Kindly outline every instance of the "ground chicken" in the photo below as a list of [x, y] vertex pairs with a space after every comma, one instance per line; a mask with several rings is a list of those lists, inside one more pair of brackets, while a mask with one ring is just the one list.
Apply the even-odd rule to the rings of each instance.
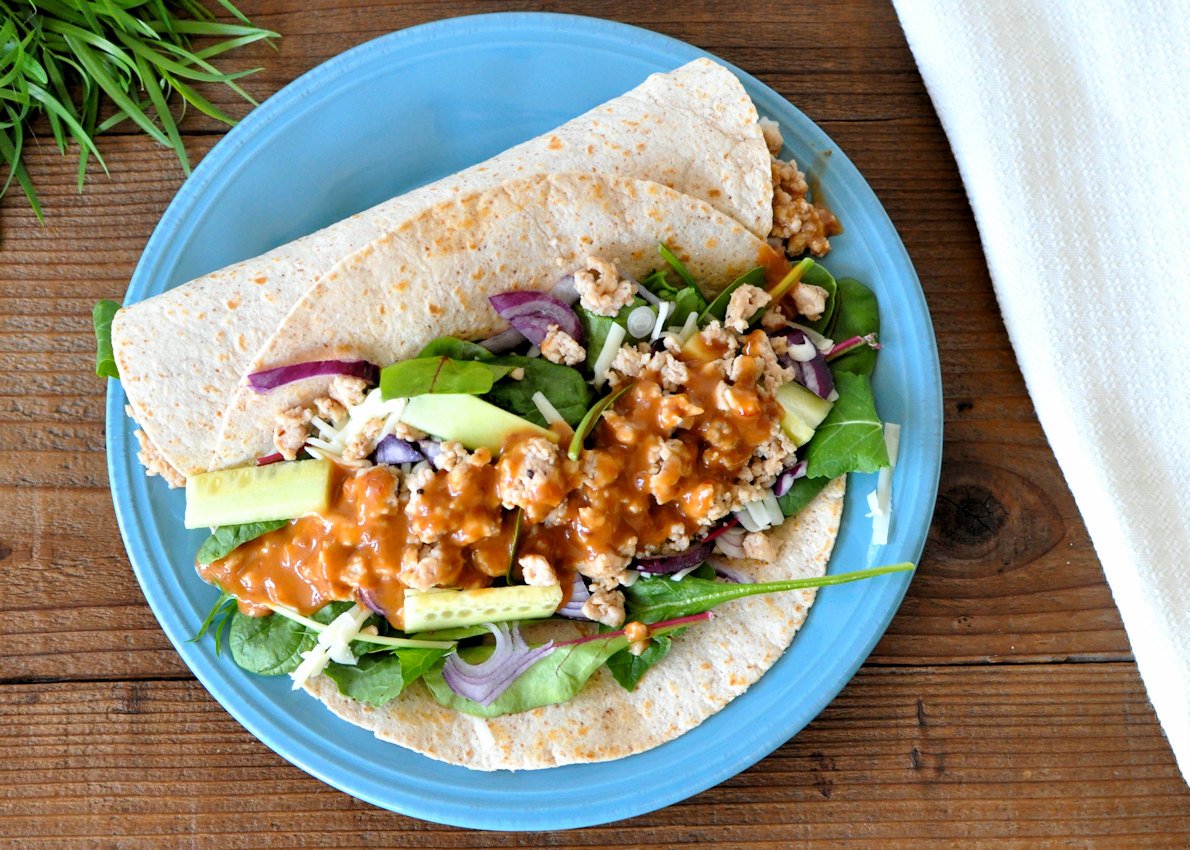
[[402, 559], [401, 569], [398, 575], [399, 580], [408, 587], [424, 591], [437, 587], [448, 586], [452, 582], [457, 571], [450, 568], [443, 557], [441, 549], [438, 545], [410, 545], [405, 548]]
[[623, 345], [617, 352], [609, 368], [608, 377], [610, 384], [613, 389], [638, 377], [650, 359], [650, 355], [642, 352], [632, 345]]
[[625, 622], [624, 599], [623, 593], [617, 590], [608, 591], [597, 585], [592, 592], [591, 596], [582, 607], [583, 615], [594, 621], [602, 623], [612, 628], [618, 628]]
[[349, 461], [362, 459], [368, 457], [375, 449], [376, 440], [383, 427], [385, 421], [381, 418], [374, 418], [367, 421], [364, 425], [345, 445], [342, 452], [343, 459]]
[[309, 435], [309, 423], [312, 417], [312, 411], [304, 407], [294, 407], [277, 415], [275, 421], [273, 436], [273, 443], [278, 452], [287, 460], [294, 460], [303, 447]]
[[778, 425], [770, 439], [757, 448], [750, 463], [740, 474], [740, 479], [763, 487], [770, 487], [783, 469], [792, 461], [796, 454], [797, 447]]
[[786, 250], [789, 255], [795, 256], [808, 250], [818, 256], [824, 255], [830, 248], [828, 237], [841, 231], [838, 221], [830, 211], [823, 207], [817, 207], [807, 199], [809, 189], [804, 176], [793, 163], [787, 163], [774, 158], [772, 162], [773, 200], [773, 224], [772, 235], [786, 241]]
[[635, 556], [637, 540], [636, 535], [631, 535], [617, 543], [617, 552], [602, 552], [582, 563], [578, 570], [581, 574], [596, 581], [605, 580], [613, 580], [612, 586], [622, 583], [623, 574]]
[[677, 358], [670, 351], [663, 351], [655, 354], [649, 360], [648, 367], [650, 371], [656, 372], [664, 390], [670, 393], [680, 392], [689, 379], [688, 369], [685, 363]]
[[147, 475], [160, 475], [171, 488], [185, 487], [186, 478], [164, 459], [142, 430], [137, 429], [134, 433], [140, 447], [137, 454], [138, 458], [146, 470]]
[[318, 416], [333, 427], [338, 428], [342, 427], [347, 417], [347, 409], [337, 401], [329, 397], [320, 397], [314, 401], [314, 406]]
[[784, 145], [783, 138], [779, 124], [775, 121], [765, 117], [761, 117], [758, 122], [760, 128], [767, 147], [771, 155], [775, 157], [779, 155]]
[[529, 523], [541, 522], [562, 500], [565, 494], [560, 451], [557, 445], [544, 437], [534, 437], [516, 443], [504, 452], [498, 463], [497, 494], [506, 509], [522, 508]]
[[404, 422], [397, 422], [392, 431], [393, 435], [402, 440], [413, 442], [424, 439], [428, 436], [425, 432], [413, 427]]
[[689, 396], [684, 393], [663, 396], [658, 405], [657, 423], [667, 437], [680, 428], [688, 429], [694, 426], [697, 417], [704, 413], [703, 409], [690, 400]]
[[620, 278], [614, 263], [598, 257], [589, 256], [586, 261], [586, 267], [576, 272], [574, 276], [575, 289], [580, 293], [580, 305], [590, 311], [603, 316], [615, 316], [621, 308], [631, 303], [636, 295], [636, 288], [632, 281]]
[[765, 562], [771, 562], [776, 556], [775, 548], [769, 536], [762, 532], [746, 533], [743, 538], [743, 549], [747, 557], [753, 559]]
[[452, 470], [468, 459], [469, 453], [463, 445], [456, 441], [445, 441], [440, 444], [440, 451], [432, 460], [433, 466], [439, 470]]
[[747, 329], [752, 316], [760, 309], [768, 305], [771, 299], [768, 293], [757, 287], [748, 284], [744, 284], [736, 288], [730, 297], [724, 322], [724, 326], [739, 333], [744, 333]]
[[777, 309], [772, 309], [765, 312], [761, 319], [761, 327], [769, 333], [773, 333], [781, 330], [789, 326], [789, 320]]
[[824, 289], [815, 285], [799, 284], [793, 291], [792, 296], [798, 313], [813, 321], [819, 320], [825, 308], [829, 293]]
[[696, 458], [694, 451], [680, 440], [676, 439], [659, 440], [648, 449], [646, 457], [649, 464], [650, 474], [647, 484], [649, 490], [659, 504], [675, 501], [681, 494], [678, 485], [682, 477], [694, 469]]
[[545, 557], [537, 554], [522, 555], [517, 562], [521, 565], [523, 581], [530, 586], [553, 586], [559, 583], [556, 573]]
[[367, 394], [367, 383], [364, 379], [342, 375], [338, 375], [332, 381], [328, 393], [330, 397], [346, 407], [352, 407], [362, 402]]
[[586, 349], [572, 337], [552, 323], [540, 345], [541, 356], [554, 363], [562, 365], [573, 366], [583, 363], [586, 359]]
[[435, 473], [431, 465], [425, 462], [421, 462], [414, 466], [409, 474], [401, 478], [401, 495], [406, 498], [411, 498], [416, 495], [420, 495]]

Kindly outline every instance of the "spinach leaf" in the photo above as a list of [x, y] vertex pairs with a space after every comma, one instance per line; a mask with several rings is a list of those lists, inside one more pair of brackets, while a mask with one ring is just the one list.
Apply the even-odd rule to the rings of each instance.
[[506, 377], [495, 383], [485, 399], [495, 405], [543, 427], [549, 426], [532, 400], [533, 393], [541, 391], [572, 428], [578, 424], [590, 404], [591, 388], [579, 370], [543, 359], [511, 355], [494, 358], [492, 364], [525, 369], [521, 381]]
[[119, 379], [119, 373], [114, 357], [114, 352], [111, 339], [111, 326], [114, 316], [121, 306], [119, 302], [104, 299], [97, 302], [93, 309], [93, 323], [96, 340], [96, 374], [100, 377]]
[[662, 243], [658, 243], [658, 251], [662, 257], [678, 275], [681, 280], [689, 287], [697, 287], [696, 281], [692, 275], [681, 260], [674, 255], [667, 246]]
[[818, 320], [806, 322], [806, 326], [829, 337], [829, 330], [833, 322], [838, 302], [836, 280], [823, 266], [817, 263], [813, 263], [803, 272], [800, 283], [817, 286], [827, 290], [827, 301], [822, 314]]
[[832, 479], [827, 477], [817, 478], [802, 477], [796, 480], [791, 488], [785, 495], [778, 498], [778, 502], [784, 515], [790, 517], [801, 511]]
[[666, 577], [641, 578], [630, 586], [621, 588], [626, 600], [626, 619], [647, 623], [653, 623], [708, 611], [727, 601], [761, 594], [841, 584], [891, 573], [911, 570], [915, 567], [907, 562], [878, 568], [810, 578], [749, 584], [732, 584], [695, 578], [688, 576], [679, 581]]
[[[873, 292], [863, 284], [851, 278], [840, 278], [837, 283], [837, 308], [832, 335], [836, 342], [880, 332], [880, 323], [877, 299]], [[836, 374], [841, 371], [870, 376], [875, 366], [877, 350], [864, 344], [831, 361], [830, 368]]]
[[340, 694], [379, 708], [394, 699], [407, 687], [447, 654], [450, 650], [409, 648], [382, 654], [371, 654], [360, 657], [356, 665], [343, 665], [331, 661], [324, 673], [335, 683]]
[[237, 611], [233, 614], [229, 636], [229, 643], [233, 658], [238, 666], [250, 672], [265, 676], [274, 676], [286, 674], [294, 670], [302, 661], [301, 653], [310, 650], [315, 644], [316, 638], [306, 627], [285, 617], [275, 614], [262, 617], [250, 617]]
[[875, 409], [872, 391], [868, 376], [839, 371], [834, 378], [839, 397], [825, 419], [818, 427], [806, 448], [807, 476], [813, 478], [833, 478], [847, 472], [873, 472], [890, 465], [881, 423]]
[[691, 314], [699, 315], [707, 309], [708, 305], [701, 293], [694, 287], [687, 287], [675, 293], [671, 300], [674, 304], [674, 310], [672, 314], [666, 321], [666, 326], [682, 326]]
[[278, 529], [288, 524], [289, 520], [276, 520], [217, 527], [199, 548], [196, 557], [197, 563], [207, 565], [226, 556], [237, 547], [268, 532]]
[[766, 280], [765, 270], [761, 267], [755, 267], [739, 277], [720, 292], [709, 305], [699, 314], [698, 325], [703, 326], [713, 318], [722, 322], [725, 316], [729, 301], [732, 293], [741, 286], [747, 284], [763, 288]]
[[[566, 702], [574, 697], [596, 671], [613, 655], [627, 647], [627, 640], [622, 635], [580, 644], [561, 646], [532, 665], [507, 688], [496, 700], [486, 707], [456, 694], [450, 689], [442, 675], [442, 665], [438, 664], [424, 674], [423, 679], [434, 697], [440, 704], [464, 713], [484, 717], [494, 717], [527, 711], [541, 706]], [[487, 645], [460, 650], [459, 655], [468, 663], [478, 663], [490, 656], [493, 647]]]
[[418, 358], [442, 356], [465, 361], [483, 361], [492, 360], [494, 356], [489, 350], [478, 344], [449, 336], [443, 336], [435, 339], [426, 345], [418, 355]]
[[398, 362], [384, 368], [381, 372], [380, 385], [384, 399], [413, 396], [431, 393], [453, 393], [481, 395], [491, 390], [494, 381], [507, 375], [512, 367], [470, 360], [458, 360], [443, 356], [421, 357]]
[[[587, 354], [586, 368], [593, 370], [596, 361], [603, 348], [610, 328], [612, 324], [619, 324], [627, 330], [627, 317], [634, 309], [645, 304], [644, 300], [638, 297], [621, 309], [615, 317], [606, 317], [592, 312], [577, 304], [575, 310], [583, 330]], [[634, 339], [630, 333], [625, 339]]]
[[575, 430], [568, 448], [568, 457], [573, 461], [578, 461], [585, 439], [595, 427], [602, 413], [630, 388], [632, 384], [625, 385], [596, 402], [585, 414]]
[[653, 637], [648, 648], [640, 656], [635, 656], [626, 648], [612, 655], [607, 661], [607, 665], [614, 678], [626, 690], [633, 691], [645, 673], [668, 654], [672, 644], [672, 638], [685, 630], [679, 629], [671, 633]]
[[639, 281], [642, 286], [663, 300], [672, 300], [672, 296], [678, 291], [669, 284], [665, 271], [662, 269], [655, 269]]

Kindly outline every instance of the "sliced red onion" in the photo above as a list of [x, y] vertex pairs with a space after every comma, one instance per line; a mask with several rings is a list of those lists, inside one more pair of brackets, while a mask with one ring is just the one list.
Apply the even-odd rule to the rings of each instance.
[[787, 494], [797, 479], [805, 476], [807, 467], [807, 460], [800, 460], [794, 465], [784, 470], [778, 477], [773, 487], [774, 495], [779, 498]]
[[739, 519], [733, 514], [727, 517], [721, 525], [710, 532], [701, 539], [705, 542], [713, 541], [739, 524]]
[[264, 393], [281, 386], [295, 381], [322, 375], [341, 375], [362, 378], [369, 384], [375, 384], [379, 379], [379, 367], [365, 360], [321, 360], [283, 366], [250, 374], [247, 379], [250, 387], [257, 393]]
[[743, 544], [745, 529], [736, 526], [718, 537], [714, 544], [716, 550], [732, 558], [743, 558], [747, 557]]
[[506, 353], [525, 341], [525, 336], [511, 326], [506, 330], [494, 336], [482, 341], [478, 344], [495, 354]]
[[545, 338], [550, 327], [555, 325], [579, 342], [582, 337], [581, 325], [573, 309], [564, 301], [548, 293], [536, 291], [512, 291], [490, 296], [489, 301], [498, 314], [535, 345], [540, 345]]
[[367, 589], [363, 587], [356, 587], [355, 594], [359, 603], [374, 613], [386, 618], [388, 617], [388, 612], [380, 603], [374, 595]]
[[426, 438], [417, 441], [417, 445], [425, 459], [432, 463], [442, 451], [440, 441]]
[[734, 568], [719, 559], [712, 558], [706, 563], [710, 564], [715, 571], [716, 575], [731, 583], [742, 584], [748, 584], [755, 583], [754, 579], [750, 576], [742, 571]]
[[560, 279], [555, 285], [550, 294], [568, 305], [572, 305], [579, 301], [580, 295], [575, 285], [575, 279], [573, 273]]
[[813, 393], [824, 399], [829, 399], [835, 388], [832, 374], [829, 369], [824, 358], [820, 354], [808, 362], [794, 362], [795, 374], [795, 379]]
[[583, 606], [591, 595], [582, 575], [575, 572], [570, 598], [566, 605], [557, 610], [557, 615], [571, 619], [591, 620], [582, 611]]
[[832, 346], [830, 350], [826, 352], [825, 356], [828, 361], [836, 358], [854, 349], [865, 345], [873, 349], [879, 350], [883, 347], [877, 340], [877, 336], [874, 332], [863, 336], [855, 336], [837, 343]]
[[462, 660], [456, 653], [448, 657], [443, 668], [443, 676], [449, 688], [456, 694], [486, 707], [496, 700], [514, 681], [536, 662], [553, 651], [555, 645], [552, 641], [540, 647], [529, 647], [525, 642], [517, 626], [513, 624], [511, 631], [506, 623], [495, 624], [486, 623], [482, 624], [495, 636], [496, 644], [492, 653], [488, 659], [478, 664], [471, 664]]
[[701, 564], [711, 552], [714, 544], [705, 540], [691, 546], [683, 552], [673, 555], [661, 557], [639, 559], [633, 567], [643, 573], [658, 574], [672, 574]]
[[257, 466], [269, 465], [273, 463], [284, 461], [284, 457], [280, 452], [276, 452], [259, 458], [255, 462]]
[[376, 462], [386, 464], [396, 464], [417, 462], [425, 459], [423, 454], [412, 443], [398, 438], [392, 434], [388, 434], [376, 445]]
[[798, 346], [813, 349], [812, 356], [806, 361], [788, 354], [780, 355], [777, 360], [781, 365], [793, 369], [795, 380], [823, 399], [829, 399], [834, 389], [833, 377], [822, 352], [805, 333], [797, 329], [789, 329], [773, 335], [778, 336], [785, 336], [791, 349]]

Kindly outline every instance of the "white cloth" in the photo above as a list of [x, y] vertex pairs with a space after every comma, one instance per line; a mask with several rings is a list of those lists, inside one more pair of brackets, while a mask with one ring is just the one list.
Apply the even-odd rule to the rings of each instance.
[[1190, 0], [968, 0], [896, 0], [897, 13], [958, 162], [975, 217], [1008, 333], [1043, 428], [1082, 513], [1124, 623], [1145, 685], [1185, 778], [1190, 776], [1190, 349]]

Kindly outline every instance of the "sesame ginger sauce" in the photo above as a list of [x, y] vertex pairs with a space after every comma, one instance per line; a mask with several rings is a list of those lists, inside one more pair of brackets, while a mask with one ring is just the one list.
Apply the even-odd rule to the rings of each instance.
[[197, 568], [202, 577], [236, 596], [244, 613], [263, 616], [274, 603], [308, 615], [335, 600], [355, 600], [386, 616], [399, 629], [405, 587], [483, 588], [508, 575], [520, 579], [512, 555], [517, 509], [522, 513], [516, 556], [541, 555], [549, 562], [568, 598], [575, 570], [596, 579], [619, 575], [634, 557], [680, 550], [731, 509], [740, 472], [779, 428], [780, 405], [760, 390], [762, 330], [745, 338], [731, 383], [724, 380], [730, 342], [696, 334], [675, 359], [685, 366], [686, 378], [668, 393], [658, 372], [644, 370], [598, 423], [577, 461], [568, 460], [564, 449], [529, 431], [513, 435], [494, 463], [483, 448], [452, 468], [402, 477], [394, 467], [378, 466], [355, 472], [339, 470], [332, 484], [332, 504], [325, 515], [300, 517], [235, 549], [227, 557]]

